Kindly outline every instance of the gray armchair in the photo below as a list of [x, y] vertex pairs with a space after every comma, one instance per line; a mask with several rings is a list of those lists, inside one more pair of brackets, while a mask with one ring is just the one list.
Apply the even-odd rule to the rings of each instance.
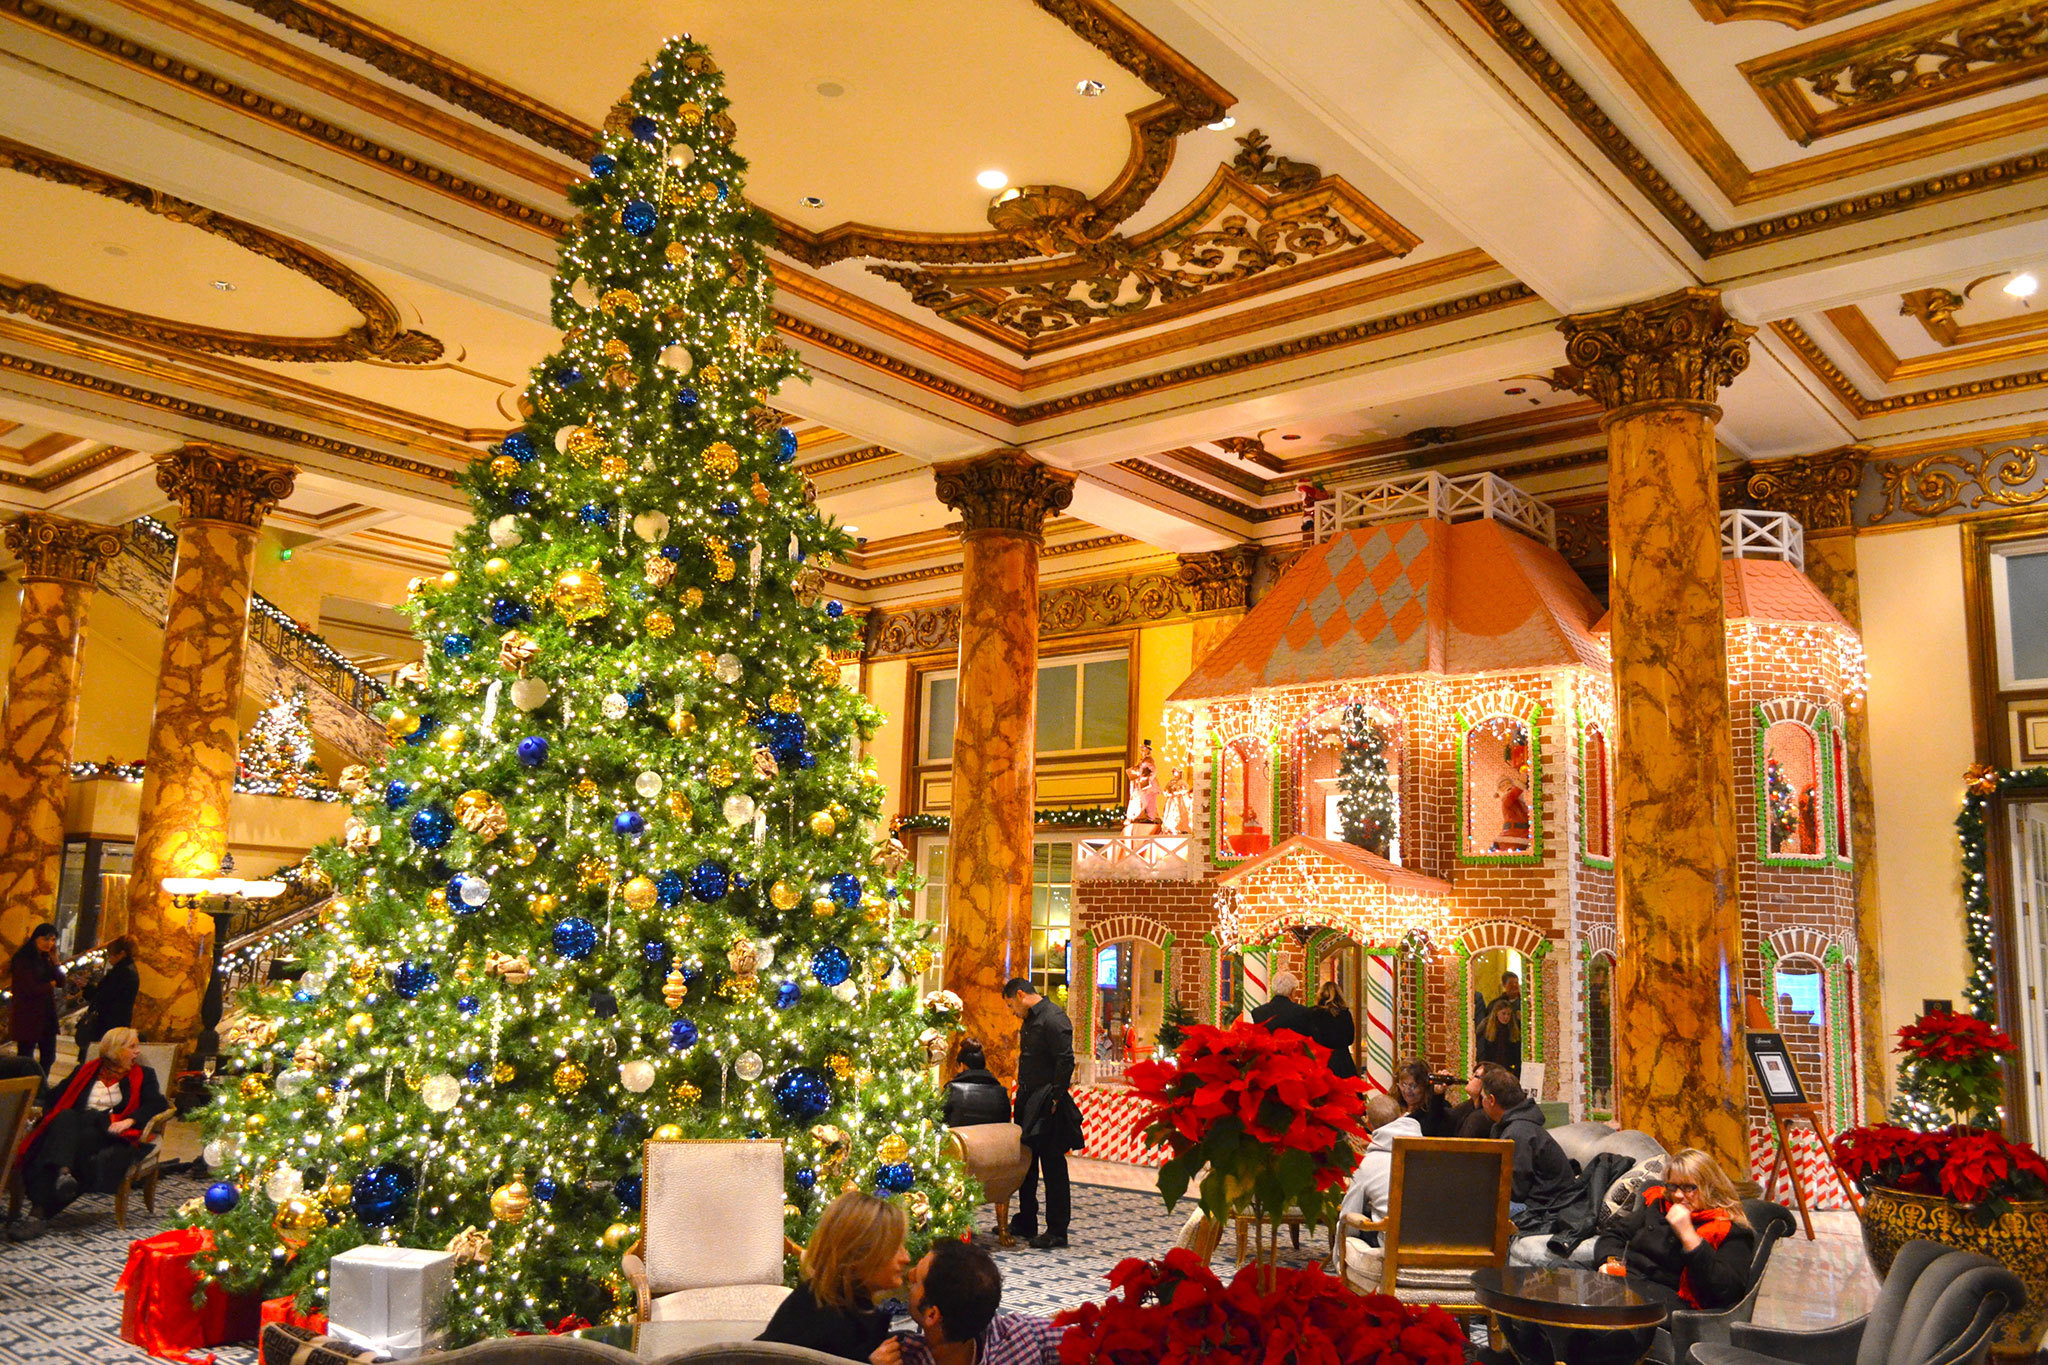
[[1854, 1321], [1818, 1331], [1789, 1331], [1739, 1323], [1730, 1325], [1730, 1344], [1702, 1343], [1693, 1347], [1691, 1359], [1699, 1365], [1981, 1365], [1989, 1351], [1996, 1322], [2007, 1312], [2025, 1305], [2026, 1293], [2017, 1276], [1987, 1257], [1916, 1240], [1902, 1247], [1870, 1313]]
[[1502, 1140], [1401, 1137], [1393, 1141], [1387, 1216], [1371, 1221], [1354, 1212], [1342, 1215], [1345, 1231], [1379, 1232], [1382, 1244], [1370, 1247], [1360, 1238], [1339, 1236], [1340, 1269], [1345, 1286], [1361, 1293], [1390, 1295], [1405, 1303], [1434, 1305], [1459, 1318], [1485, 1316], [1472, 1284], [1472, 1270], [1505, 1265], [1512, 1226], [1508, 1215], [1513, 1173], [1513, 1142]]
[[1796, 1226], [1789, 1210], [1778, 1204], [1759, 1199], [1743, 1200], [1744, 1213], [1756, 1235], [1756, 1246], [1748, 1272], [1748, 1291], [1738, 1303], [1718, 1310], [1674, 1309], [1658, 1332], [1648, 1359], [1661, 1365], [1683, 1365], [1692, 1359], [1691, 1348], [1702, 1343], [1728, 1343], [1733, 1326], [1751, 1322], [1772, 1250], [1782, 1238], [1791, 1234]]

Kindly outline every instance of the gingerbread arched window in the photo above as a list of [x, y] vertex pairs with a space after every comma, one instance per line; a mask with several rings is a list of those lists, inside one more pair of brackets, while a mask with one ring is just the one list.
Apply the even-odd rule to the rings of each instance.
[[1534, 862], [1541, 858], [1540, 788], [1538, 784], [1538, 760], [1530, 721], [1507, 715], [1491, 715], [1469, 725], [1461, 737], [1462, 828], [1460, 855], [1465, 861]]
[[1822, 747], [1815, 729], [1794, 719], [1770, 722], [1760, 735], [1758, 763], [1758, 840], [1760, 857], [1766, 861], [1806, 862], [1823, 860], [1830, 856], [1828, 842], [1834, 832], [1826, 827], [1825, 772]]

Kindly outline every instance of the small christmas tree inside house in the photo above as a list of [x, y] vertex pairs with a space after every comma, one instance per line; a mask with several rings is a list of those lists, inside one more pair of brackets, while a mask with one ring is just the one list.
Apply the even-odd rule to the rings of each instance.
[[278, 687], [246, 735], [238, 756], [237, 789], [244, 792], [300, 797], [324, 793], [332, 789], [315, 756], [315, 741], [303, 686]]
[[1364, 706], [1352, 705], [1343, 712], [1342, 749], [1338, 779], [1339, 807], [1345, 841], [1387, 858], [1399, 836], [1398, 799], [1387, 754], [1387, 733]]
[[833, 654], [855, 646], [855, 624], [821, 596], [821, 562], [853, 542], [818, 513], [772, 395], [801, 370], [774, 333], [761, 220], [746, 207], [720, 73], [702, 45], [669, 42], [608, 121], [562, 252], [553, 308], [564, 346], [536, 368], [525, 394], [526, 421], [469, 472], [475, 522], [458, 537], [448, 574], [418, 586], [407, 608], [428, 653], [386, 708], [394, 747], [380, 771], [344, 774], [352, 805], [343, 845], [322, 857], [337, 890], [296, 987], [257, 995], [209, 1123], [215, 1182], [193, 1215], [215, 1233], [223, 1279], [319, 1297], [330, 1257], [366, 1242], [454, 1250], [462, 1260], [447, 1315], [457, 1342], [629, 1311], [619, 1255], [638, 1230], [643, 1145], [649, 1137], [781, 1140], [786, 1151], [786, 1234], [804, 1243], [825, 1203], [849, 1185], [899, 1199], [918, 1242], [959, 1233], [970, 1213], [963, 1170], [943, 1153], [939, 1105], [925, 1073], [927, 1037], [953, 1024], [957, 1002], [915, 993], [933, 953], [900, 907], [908, 883], [873, 862], [866, 832], [884, 793], [857, 745], [883, 718], [841, 682]]

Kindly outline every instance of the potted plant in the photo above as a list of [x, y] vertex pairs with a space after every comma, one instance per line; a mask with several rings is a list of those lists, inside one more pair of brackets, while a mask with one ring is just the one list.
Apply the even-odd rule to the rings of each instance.
[[2001, 1321], [1993, 1356], [2032, 1358], [2048, 1320], [2048, 1163], [2029, 1145], [2009, 1142], [1999, 1130], [2000, 1057], [2015, 1050], [2009, 1035], [1969, 1015], [1936, 1012], [1898, 1030], [1902, 1089], [1925, 1102], [1921, 1107], [1949, 1120], [1931, 1129], [1892, 1123], [1851, 1128], [1834, 1141], [1835, 1162], [1863, 1190], [1862, 1231], [1868, 1255], [1880, 1276], [1887, 1274], [1899, 1249], [1907, 1240], [1923, 1239], [1991, 1256], [2018, 1275], [2027, 1288], [2028, 1305]]

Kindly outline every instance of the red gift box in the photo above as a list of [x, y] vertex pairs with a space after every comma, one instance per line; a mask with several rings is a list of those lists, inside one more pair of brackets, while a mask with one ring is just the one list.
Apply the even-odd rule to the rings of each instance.
[[262, 1301], [259, 1320], [262, 1326], [275, 1322], [290, 1326], [301, 1327], [326, 1336], [328, 1329], [328, 1317], [322, 1312], [302, 1313], [295, 1309], [295, 1296], [286, 1296]]
[[232, 1295], [217, 1283], [207, 1283], [200, 1298], [200, 1277], [193, 1267], [194, 1257], [214, 1252], [212, 1234], [202, 1229], [174, 1229], [132, 1243], [128, 1261], [115, 1286], [125, 1293], [120, 1336], [152, 1355], [190, 1365], [210, 1365], [215, 1356], [205, 1347], [254, 1339], [259, 1329], [260, 1302], [254, 1295]]

